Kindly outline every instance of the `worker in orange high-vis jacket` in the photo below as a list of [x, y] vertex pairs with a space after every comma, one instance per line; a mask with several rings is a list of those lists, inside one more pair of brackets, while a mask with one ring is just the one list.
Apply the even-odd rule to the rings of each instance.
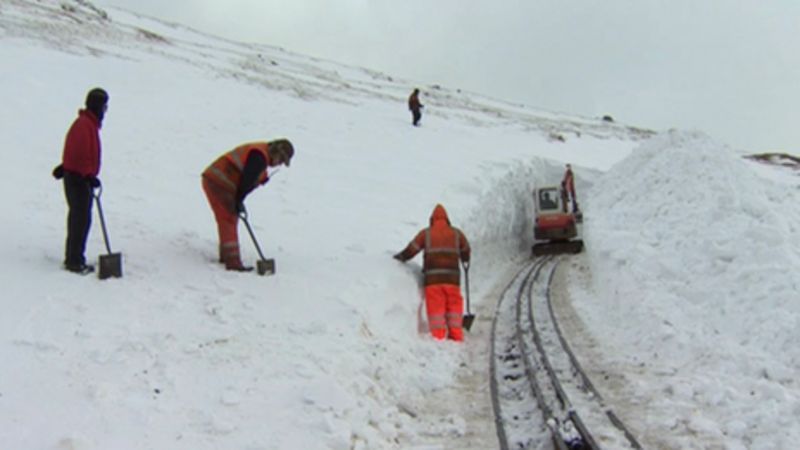
[[451, 226], [446, 210], [441, 204], [437, 204], [430, 218], [430, 226], [420, 231], [404, 250], [394, 255], [395, 259], [404, 262], [412, 258], [420, 251], [424, 251], [423, 261], [424, 288], [426, 307], [431, 334], [437, 339], [447, 338], [456, 341], [463, 341], [462, 319], [463, 315], [463, 300], [460, 290], [460, 262], [468, 266], [470, 259], [470, 247], [467, 239], [461, 230]]
[[270, 178], [266, 168], [284, 165], [288, 167], [295, 152], [292, 145], [287, 139], [279, 139], [268, 142], [255, 142], [243, 144], [224, 154], [211, 164], [202, 174], [202, 185], [217, 222], [219, 238], [219, 262], [224, 263], [226, 270], [247, 271], [254, 269], [249, 266], [244, 266], [241, 260], [238, 238], [238, 223], [239, 215], [244, 209], [244, 199], [253, 190], [259, 186], [267, 183]]
[[567, 212], [567, 199], [569, 199], [572, 205], [572, 213], [578, 213], [579, 209], [576, 198], [574, 182], [574, 176], [570, 164], [566, 164], [566, 169], [561, 183], [562, 187], [562, 195], [564, 212]]

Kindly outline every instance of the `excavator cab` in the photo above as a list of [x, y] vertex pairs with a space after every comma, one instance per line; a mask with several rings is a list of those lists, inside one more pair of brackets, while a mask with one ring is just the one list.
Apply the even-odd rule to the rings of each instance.
[[580, 253], [583, 248], [583, 241], [576, 238], [578, 233], [575, 215], [566, 211], [565, 206], [566, 202], [563, 191], [556, 186], [549, 186], [535, 189], [533, 193], [535, 209], [534, 237], [536, 241], [532, 248], [534, 256], [569, 253]]
[[555, 188], [543, 188], [538, 190], [538, 210], [545, 212], [551, 212], [560, 211], [562, 207], [561, 196], [560, 192]]

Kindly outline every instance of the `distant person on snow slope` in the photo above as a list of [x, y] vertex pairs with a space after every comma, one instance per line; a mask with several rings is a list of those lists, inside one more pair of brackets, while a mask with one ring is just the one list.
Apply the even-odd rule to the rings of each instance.
[[202, 186], [215, 217], [217, 223], [219, 239], [219, 262], [224, 264], [227, 270], [248, 271], [253, 267], [244, 266], [241, 260], [237, 229], [239, 216], [244, 210], [244, 199], [253, 190], [269, 181], [268, 167], [289, 166], [294, 153], [293, 145], [287, 139], [278, 139], [268, 142], [255, 142], [243, 144], [224, 154], [212, 163], [202, 174]]
[[421, 109], [425, 106], [420, 103], [419, 96], [420, 90], [415, 88], [408, 100], [408, 107], [412, 114], [412, 124], [415, 126], [419, 126], [419, 122], [421, 119]]
[[435, 339], [441, 340], [446, 337], [455, 341], [463, 341], [462, 319], [463, 315], [463, 300], [460, 290], [460, 274], [459, 261], [463, 262], [465, 267], [469, 265], [471, 252], [468, 240], [459, 228], [451, 227], [445, 208], [437, 203], [430, 218], [430, 226], [420, 231], [405, 249], [392, 257], [404, 263], [421, 251], [424, 251], [423, 260], [424, 290], [427, 314], [431, 333]]
[[94, 266], [86, 264], [85, 253], [86, 242], [91, 224], [93, 189], [100, 187], [99, 175], [101, 164], [101, 143], [99, 133], [106, 110], [109, 97], [108, 93], [99, 87], [88, 92], [85, 102], [86, 108], [79, 110], [77, 119], [73, 123], [66, 135], [61, 164], [53, 170], [53, 176], [57, 179], [63, 179], [64, 192], [68, 206], [67, 231], [64, 266], [67, 271], [82, 274], [86, 274], [94, 271]]

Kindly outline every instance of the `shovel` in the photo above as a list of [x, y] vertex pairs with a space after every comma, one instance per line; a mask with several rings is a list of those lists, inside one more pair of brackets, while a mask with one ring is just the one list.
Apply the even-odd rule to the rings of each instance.
[[275, 259], [266, 259], [263, 254], [254, 234], [247, 218], [248, 216], [247, 211], [242, 204], [243, 210], [239, 213], [239, 217], [243, 220], [261, 259], [257, 261], [257, 271], [259, 275], [263, 275], [267, 274], [271, 275], [275, 274]]
[[119, 278], [122, 277], [122, 257], [121, 253], [112, 253], [110, 246], [100, 198], [102, 194], [102, 187], [100, 187], [94, 195], [97, 204], [97, 208], [100, 220], [106, 249], [108, 254], [99, 256], [99, 266], [98, 277], [101, 279], [105, 279], [111, 277]]
[[463, 264], [465, 279], [466, 305], [466, 313], [463, 317], [462, 324], [463, 328], [469, 331], [473, 322], [476, 316], [470, 312], [469, 289], [469, 279], [468, 277], [469, 263], [465, 263]]

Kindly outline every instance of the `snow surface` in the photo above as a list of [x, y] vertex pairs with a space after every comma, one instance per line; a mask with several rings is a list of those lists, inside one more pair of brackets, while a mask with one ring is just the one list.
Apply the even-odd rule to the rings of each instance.
[[[87, 2], [5, 0], [0, 5], [2, 162], [0, 184], [8, 202], [0, 230], [2, 297], [0, 301], [0, 448], [17, 449], [481, 449], [497, 447], [488, 388], [488, 332], [499, 293], [531, 250], [531, 188], [560, 181], [564, 162], [572, 162], [586, 218], [583, 228], [587, 251], [562, 263], [565, 291], [582, 327], [574, 333], [578, 354], [602, 393], [646, 448], [791, 449], [798, 440], [800, 344], [800, 180], [794, 171], [747, 160], [698, 131], [669, 131], [658, 135], [633, 127], [543, 111], [301, 56], [273, 47], [235, 43], [122, 10], [99, 10]], [[112, 96], [103, 130], [103, 202], [113, 250], [124, 254], [124, 278], [101, 281], [61, 271], [66, 211], [61, 185], [48, 175], [60, 159], [64, 134], [93, 86], [104, 86]], [[292, 163], [246, 200], [263, 251], [278, 261], [276, 277], [224, 272], [216, 262], [216, 228], [200, 186], [200, 172], [218, 155], [245, 141], [289, 137], [298, 151]], [[418, 264], [401, 265], [389, 257], [424, 227], [435, 203], [441, 202], [474, 246], [469, 295], [478, 318], [464, 345], [434, 341], [428, 336], [418, 288]], [[404, 100], [414, 86], [421, 86], [426, 107], [420, 128], [412, 128]], [[89, 258], [106, 253], [96, 219], [86, 249]], [[245, 262], [257, 257], [244, 228], [239, 229]]]

